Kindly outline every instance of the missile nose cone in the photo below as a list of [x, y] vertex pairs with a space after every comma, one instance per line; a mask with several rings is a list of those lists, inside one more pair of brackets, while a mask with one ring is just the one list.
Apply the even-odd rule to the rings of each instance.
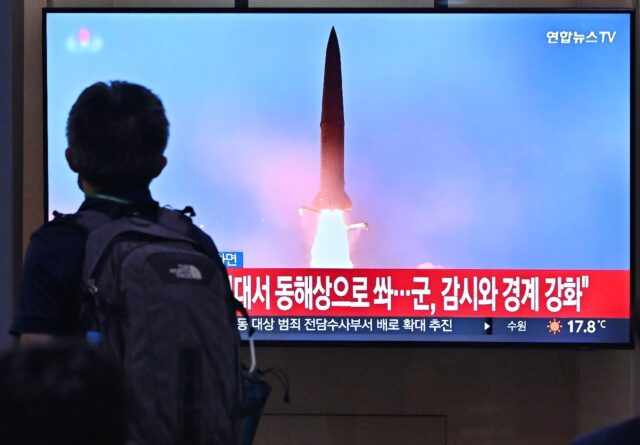
[[330, 34], [328, 43], [328, 47], [333, 45], [338, 46], [338, 42], [337, 33], [335, 29], [335, 27], [332, 27]]
[[326, 61], [331, 61], [332, 65], [337, 63], [339, 66], [340, 62], [340, 51], [338, 39], [335, 27], [332, 28], [327, 44], [326, 57]]
[[326, 50], [324, 83], [323, 94], [322, 122], [334, 122], [340, 124], [344, 122], [342, 91], [341, 58], [337, 35], [334, 27], [332, 27]]

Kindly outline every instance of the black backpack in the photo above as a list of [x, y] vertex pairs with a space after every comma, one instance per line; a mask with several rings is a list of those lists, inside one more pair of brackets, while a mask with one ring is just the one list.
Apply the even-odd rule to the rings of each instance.
[[73, 223], [82, 227], [88, 232], [83, 273], [84, 300], [82, 314], [88, 328], [88, 338], [98, 342], [101, 349], [124, 366], [132, 396], [130, 439], [139, 445], [235, 445], [241, 441], [241, 366], [239, 356], [239, 338], [235, 316], [238, 302], [232, 295], [225, 269], [213, 243], [205, 247], [193, 237], [195, 227], [183, 212], [161, 208], [152, 220], [133, 214], [114, 219], [98, 211], [82, 211], [73, 215]]

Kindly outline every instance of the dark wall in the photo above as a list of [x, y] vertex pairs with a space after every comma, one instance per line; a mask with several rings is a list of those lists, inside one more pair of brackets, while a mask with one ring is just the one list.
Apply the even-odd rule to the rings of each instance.
[[19, 225], [20, 220], [18, 203], [22, 200], [17, 183], [19, 176], [19, 159], [21, 135], [20, 126], [20, 106], [22, 97], [21, 62], [22, 1], [0, 1], [0, 351], [11, 344], [11, 340], [7, 333], [13, 309], [16, 282], [15, 276], [20, 255], [18, 244], [21, 240]]

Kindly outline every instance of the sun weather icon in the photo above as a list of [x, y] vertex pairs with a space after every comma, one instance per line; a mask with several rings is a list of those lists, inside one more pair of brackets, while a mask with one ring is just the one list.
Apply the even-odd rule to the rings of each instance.
[[551, 320], [550, 320], [547, 326], [548, 329], [551, 334], [556, 335], [561, 332], [563, 326], [560, 321], [555, 319]]

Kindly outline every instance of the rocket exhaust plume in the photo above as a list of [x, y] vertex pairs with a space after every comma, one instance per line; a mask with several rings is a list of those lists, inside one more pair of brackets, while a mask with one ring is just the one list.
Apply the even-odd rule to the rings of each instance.
[[315, 210], [348, 210], [352, 209], [352, 203], [345, 190], [344, 167], [344, 115], [340, 52], [336, 30], [332, 28], [327, 46], [325, 64], [323, 92], [321, 122], [321, 156], [320, 189], [314, 200], [312, 205]]

